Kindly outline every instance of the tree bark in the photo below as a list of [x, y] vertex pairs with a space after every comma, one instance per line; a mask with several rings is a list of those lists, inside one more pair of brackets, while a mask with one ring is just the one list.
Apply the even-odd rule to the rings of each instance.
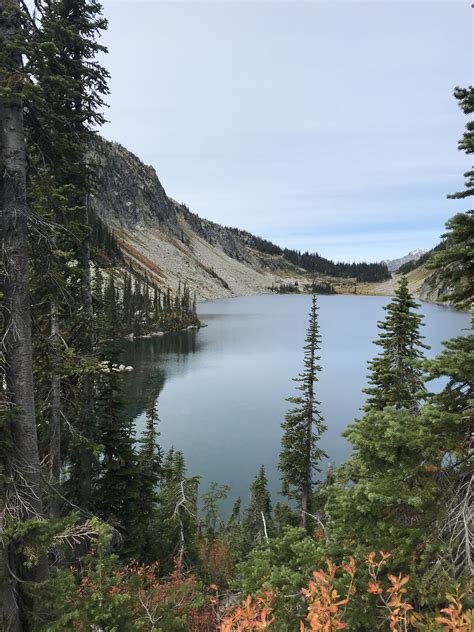
[[60, 481], [61, 461], [61, 389], [60, 366], [59, 333], [59, 323], [57, 305], [53, 300], [51, 307], [51, 331], [53, 354], [51, 388], [51, 403], [50, 426], [49, 451], [49, 474], [51, 486], [49, 506], [49, 513], [52, 518], [59, 517], [60, 511], [59, 497], [55, 492], [56, 487], [58, 486]]
[[[0, 97], [0, 162], [1, 166], [0, 189], [0, 204], [2, 220], [3, 305], [5, 330], [3, 340], [5, 359], [6, 393], [7, 405], [12, 413], [10, 425], [12, 451], [7, 467], [7, 474], [16, 479], [18, 493], [23, 494], [20, 519], [24, 520], [43, 515], [40, 463], [39, 458], [35, 411], [32, 359], [27, 220], [28, 216], [26, 197], [26, 161], [21, 86], [22, 61], [20, 51], [6, 47], [20, 31], [20, 0], [0, 0], [0, 49], [5, 62], [0, 84], [11, 88], [8, 96]], [[10, 620], [10, 630], [20, 629], [18, 604], [11, 605], [11, 597], [14, 584], [12, 577], [2, 577], [2, 591], [7, 590], [6, 595], [2, 594], [0, 609], [0, 620]], [[32, 579], [41, 580], [47, 576], [47, 565], [41, 562], [32, 572]], [[7, 563], [8, 551], [2, 549], [0, 569], [10, 574]]]

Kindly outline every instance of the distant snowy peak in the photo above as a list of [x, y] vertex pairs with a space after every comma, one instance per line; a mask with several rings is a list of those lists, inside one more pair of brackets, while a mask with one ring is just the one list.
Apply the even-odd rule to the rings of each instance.
[[410, 252], [404, 256], [394, 259], [390, 260], [386, 259], [382, 261], [387, 265], [390, 272], [395, 272], [404, 264], [410, 261], [416, 260], [429, 251], [422, 249], [417, 249]]

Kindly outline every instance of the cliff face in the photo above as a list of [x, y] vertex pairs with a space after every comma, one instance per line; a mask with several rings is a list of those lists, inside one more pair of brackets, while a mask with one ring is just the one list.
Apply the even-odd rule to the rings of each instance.
[[267, 255], [252, 249], [237, 232], [200, 218], [185, 207], [167, 196], [154, 169], [145, 165], [135, 156], [118, 144], [99, 139], [90, 155], [97, 180], [97, 193], [92, 202], [93, 207], [102, 220], [114, 231], [127, 258], [135, 267], [139, 267], [162, 286], [175, 290], [179, 282], [186, 283], [196, 293], [199, 300], [267, 292], [272, 285], [304, 277], [303, 271], [283, 260], [281, 256]]
[[419, 298], [425, 301], [432, 302], [443, 302], [444, 297], [448, 295], [453, 289], [451, 285], [441, 278], [436, 272], [431, 271], [424, 280], [419, 290]]
[[119, 144], [113, 143], [98, 139], [91, 160], [94, 165], [98, 182], [98, 194], [94, 200], [94, 206], [99, 215], [110, 227], [126, 230], [144, 230], [155, 226], [158, 222], [164, 229], [177, 234], [178, 229], [175, 206], [167, 196], [153, 168], [144, 164], [134, 155]]
[[[245, 232], [221, 226], [192, 213], [187, 207], [168, 197], [154, 169], [143, 164], [137, 157], [120, 145], [98, 138], [91, 153], [91, 160], [97, 180], [97, 193], [92, 202], [95, 211], [116, 235], [126, 258], [133, 266], [144, 272], [162, 287], [175, 290], [180, 282], [185, 283], [196, 293], [198, 300], [202, 300], [268, 292], [272, 285], [283, 283], [309, 283], [314, 277], [291, 263], [280, 254], [270, 254], [255, 247], [255, 237]], [[447, 290], [434, 274], [420, 265], [408, 274], [411, 291], [423, 300], [440, 301]], [[392, 295], [396, 287], [397, 275], [381, 283], [358, 285], [351, 279], [343, 280], [317, 275], [316, 280], [333, 282], [340, 293], [354, 293], [356, 285], [358, 293]]]

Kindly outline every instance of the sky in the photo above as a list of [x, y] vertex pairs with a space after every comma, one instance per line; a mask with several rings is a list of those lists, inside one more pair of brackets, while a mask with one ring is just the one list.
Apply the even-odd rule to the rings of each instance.
[[400, 256], [415, 248], [430, 248], [438, 242], [446, 220], [458, 210], [467, 210], [464, 202], [447, 200], [446, 195], [463, 187], [463, 175], [471, 161], [456, 147], [467, 119], [452, 96], [454, 86], [473, 83], [473, 25], [470, 1], [310, 1], [237, 2], [104, 0], [104, 12], [110, 23], [103, 40], [110, 52], [103, 60], [111, 75], [108, 120], [102, 134], [126, 147], [155, 168], [167, 194], [202, 216], [223, 224], [242, 228], [287, 247], [316, 252], [336, 260], [373, 261]]

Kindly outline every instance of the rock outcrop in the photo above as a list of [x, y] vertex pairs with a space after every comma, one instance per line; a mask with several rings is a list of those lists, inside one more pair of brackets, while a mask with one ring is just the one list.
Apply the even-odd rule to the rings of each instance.
[[99, 216], [116, 235], [126, 258], [162, 286], [175, 290], [179, 283], [185, 283], [196, 293], [199, 300], [268, 292], [272, 285], [305, 278], [305, 272], [285, 261], [282, 257], [265, 254], [250, 247], [245, 238], [245, 234], [198, 217], [185, 206], [168, 197], [153, 167], [144, 165], [138, 158], [119, 144], [98, 139], [90, 157], [97, 179], [97, 192], [91, 204]]

